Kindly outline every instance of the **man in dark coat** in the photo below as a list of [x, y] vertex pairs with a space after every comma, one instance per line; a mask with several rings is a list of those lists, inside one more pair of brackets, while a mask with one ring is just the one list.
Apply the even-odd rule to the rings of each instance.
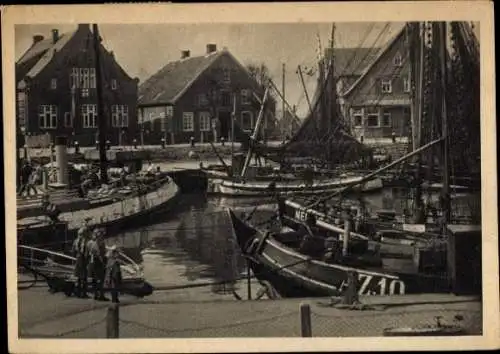
[[87, 266], [88, 254], [87, 247], [88, 235], [89, 231], [87, 227], [83, 226], [78, 230], [78, 234], [77, 238], [73, 242], [72, 250], [76, 258], [76, 262], [74, 272], [74, 274], [77, 279], [76, 290], [75, 292], [78, 297], [87, 298]]
[[109, 250], [105, 273], [105, 287], [110, 290], [113, 303], [119, 303], [119, 293], [122, 281], [122, 277], [120, 265], [118, 259], [118, 252], [114, 244]]
[[28, 188], [30, 176], [32, 175], [33, 169], [33, 168], [30, 163], [26, 160], [25, 160], [22, 167], [21, 166], [20, 177], [20, 187], [18, 193], [19, 197], [20, 195], [21, 197], [26, 190], [29, 196], [29, 190], [27, 190]]
[[92, 280], [92, 285], [94, 293], [94, 299], [103, 301], [107, 300], [104, 295], [104, 291], [103, 291], [106, 260], [106, 253], [105, 244], [103, 238], [103, 230], [99, 229], [95, 229], [92, 235], [92, 238], [88, 241], [87, 245], [89, 256], [88, 269], [88, 273]]

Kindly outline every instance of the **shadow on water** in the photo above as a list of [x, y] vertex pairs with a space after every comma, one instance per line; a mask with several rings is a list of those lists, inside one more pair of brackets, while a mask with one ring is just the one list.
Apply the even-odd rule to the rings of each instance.
[[[198, 194], [183, 195], [176, 209], [175, 215], [170, 214], [163, 219], [158, 219], [157, 223], [138, 230], [126, 232], [109, 240], [121, 248], [138, 263], [143, 265], [145, 275], [149, 282], [155, 286], [190, 284], [198, 282], [229, 280], [241, 275], [246, 266], [232, 233], [225, 209], [229, 207], [249, 213], [257, 207], [253, 219], [256, 223], [266, 220], [272, 215], [274, 206], [271, 199], [240, 199], [208, 197]], [[400, 212], [411, 206], [405, 191], [393, 189], [388, 189], [362, 196], [363, 202], [369, 211], [374, 212], [381, 209], [393, 209]], [[219, 287], [214, 287], [210, 290], [216, 294], [224, 290]], [[432, 200], [437, 200], [437, 195], [431, 195]]]

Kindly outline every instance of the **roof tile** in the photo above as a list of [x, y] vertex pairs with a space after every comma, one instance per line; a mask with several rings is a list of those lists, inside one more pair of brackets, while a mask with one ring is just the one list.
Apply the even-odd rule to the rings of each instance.
[[175, 61], [169, 63], [139, 86], [139, 104], [169, 103], [173, 101], [180, 92], [186, 87], [206, 69], [210, 65], [218, 58], [221, 52], [217, 52], [216, 54], [193, 57]]

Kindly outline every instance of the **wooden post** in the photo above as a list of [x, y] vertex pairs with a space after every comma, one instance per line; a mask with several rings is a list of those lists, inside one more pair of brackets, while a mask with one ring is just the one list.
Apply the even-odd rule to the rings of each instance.
[[107, 310], [106, 325], [106, 334], [107, 338], [119, 338], [119, 305], [115, 303], [114, 303], [109, 306]]
[[251, 278], [250, 267], [250, 263], [247, 259], [247, 288], [248, 300], [252, 300], [251, 285]]
[[301, 303], [300, 306], [300, 312], [301, 332], [301, 336], [304, 337], [312, 337], [311, 317], [310, 310], [310, 305], [305, 303]]

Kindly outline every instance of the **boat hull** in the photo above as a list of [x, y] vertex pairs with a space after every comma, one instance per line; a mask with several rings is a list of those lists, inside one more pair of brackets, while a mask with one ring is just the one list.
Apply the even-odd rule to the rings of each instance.
[[[371, 266], [354, 266], [323, 262], [306, 256], [283, 244], [271, 235], [263, 233], [242, 221], [229, 209], [230, 218], [233, 226], [234, 235], [244, 254], [248, 257], [252, 270], [257, 278], [262, 281], [269, 281], [280, 295], [284, 297], [325, 296], [341, 296], [347, 287], [349, 275], [355, 273], [359, 284], [357, 288], [359, 296], [376, 295], [380, 296], [440, 292], [450, 292], [446, 279], [439, 276], [415, 274], [409, 274], [387, 271], [383, 267]], [[258, 245], [255, 250], [249, 251], [249, 247], [254, 242]]]
[[[243, 197], [270, 196], [278, 193], [281, 195], [315, 195], [336, 192], [352, 183], [355, 183], [358, 178], [348, 178], [331, 180], [325, 182], [316, 182], [311, 185], [306, 185], [305, 183], [289, 182], [276, 182], [272, 189], [269, 186], [271, 182], [249, 182], [245, 183], [223, 180], [214, 183], [213, 192], [226, 196]], [[381, 179], [376, 178], [358, 186], [354, 186], [351, 190], [355, 191], [368, 192], [379, 190], [384, 187]]]

